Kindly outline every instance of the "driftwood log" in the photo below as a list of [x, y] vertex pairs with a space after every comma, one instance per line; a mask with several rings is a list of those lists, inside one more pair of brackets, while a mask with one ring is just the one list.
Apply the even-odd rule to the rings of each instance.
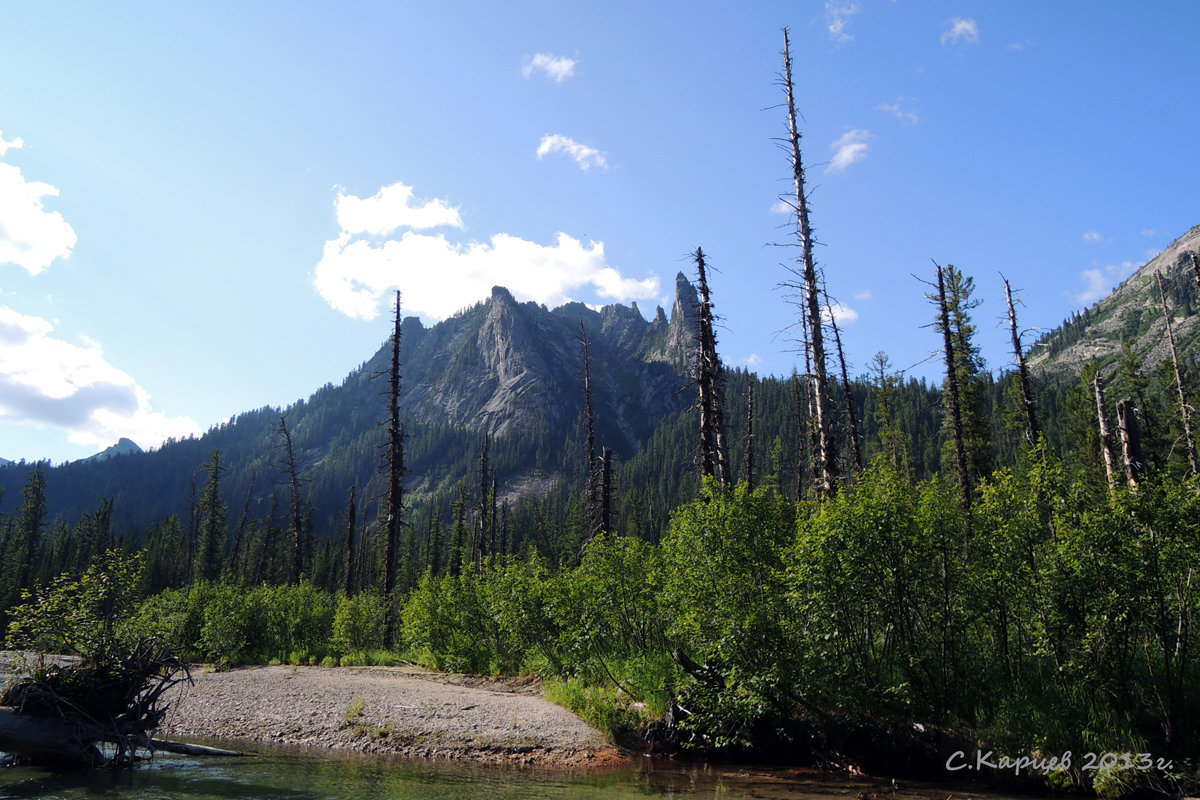
[[168, 710], [162, 695], [173, 686], [191, 678], [185, 665], [176, 658], [159, 654], [155, 647], [145, 644], [100, 663], [46, 664], [44, 659], [26, 676], [13, 681], [0, 694], [0, 750], [20, 760], [55, 766], [128, 766], [156, 748], [152, 736]]

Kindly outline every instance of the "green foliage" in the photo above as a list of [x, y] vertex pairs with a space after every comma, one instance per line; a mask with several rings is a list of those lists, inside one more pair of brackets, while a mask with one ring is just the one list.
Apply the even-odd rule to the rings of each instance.
[[697, 744], [718, 749], [751, 747], [769, 737], [786, 738], [790, 709], [804, 687], [797, 683], [797, 658], [791, 639], [784, 554], [793, 537], [794, 507], [767, 488], [748, 491], [744, 483], [728, 490], [706, 481], [703, 498], [677, 510], [662, 545], [663, 605], [668, 624], [667, 635], [681, 654], [680, 664], [697, 664], [689, 669], [695, 681], [683, 689], [680, 702], [690, 712], [685, 724], [697, 735]]
[[121, 623], [136, 602], [142, 565], [140, 556], [110, 550], [96, 557], [91, 565], [77, 578], [64, 574], [36, 593], [22, 592], [24, 603], [12, 609], [7, 638], [9, 648], [78, 655], [89, 663], [103, 663], [128, 642]]
[[387, 604], [382, 595], [375, 593], [364, 593], [358, 595], [350, 596], [342, 594], [338, 596], [332, 624], [332, 643], [334, 648], [344, 653], [364, 653], [369, 650], [380, 649], [384, 646], [385, 615], [387, 611]]

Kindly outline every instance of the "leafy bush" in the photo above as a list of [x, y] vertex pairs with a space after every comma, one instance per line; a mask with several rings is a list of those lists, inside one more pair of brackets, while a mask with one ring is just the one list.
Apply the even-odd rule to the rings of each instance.
[[338, 596], [332, 623], [332, 646], [342, 653], [357, 653], [380, 648], [384, 646], [385, 619], [387, 604], [382, 595], [375, 593], [364, 593], [353, 596], [342, 594]]

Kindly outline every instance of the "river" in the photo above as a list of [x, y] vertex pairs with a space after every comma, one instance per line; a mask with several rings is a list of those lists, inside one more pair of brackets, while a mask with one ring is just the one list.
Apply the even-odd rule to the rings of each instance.
[[890, 782], [823, 775], [804, 770], [761, 767], [709, 767], [652, 762], [610, 770], [571, 773], [523, 768], [490, 767], [372, 756], [368, 757], [259, 748], [253, 758], [195, 757], [158, 754], [151, 762], [123, 772], [97, 771], [54, 772], [32, 767], [0, 768], [0, 800], [31, 798], [42, 800], [76, 800], [103, 798], [110, 800], [358, 800], [478, 800], [567, 800], [625, 800], [646, 797], [796, 800], [937, 800], [1000, 797], [978, 792], [903, 784], [895, 791]]

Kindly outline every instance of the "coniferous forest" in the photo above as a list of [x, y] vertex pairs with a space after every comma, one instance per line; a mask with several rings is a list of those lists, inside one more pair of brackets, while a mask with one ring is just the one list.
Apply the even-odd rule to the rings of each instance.
[[[1025, 342], [1010, 286], [979, 286], [967, 271], [945, 264], [923, 276], [930, 327], [908, 335], [929, 337], [944, 370], [938, 383], [906, 377], [880, 352], [862, 375], [847, 375], [840, 332], [814, 252], [787, 48], [784, 69], [797, 258], [781, 281], [796, 311], [797, 372], [787, 377], [724, 368], [718, 343], [720, 296], [734, 281], [712, 276], [698, 247], [671, 314], [647, 323], [636, 309], [543, 308], [516, 302], [506, 290], [430, 330], [403, 316], [398, 294], [385, 346], [344, 381], [288, 408], [251, 411], [196, 438], [98, 463], [0, 467], [0, 601], [10, 647], [95, 654], [98, 640], [154, 637], [185, 658], [231, 665], [269, 662], [334, 666], [411, 660], [442, 671], [540, 675], [548, 693], [624, 743], [653, 751], [941, 774], [950, 753], [977, 748], [1043, 760], [1075, 753], [1070, 769], [1038, 773], [1050, 786], [1088, 788], [1107, 795], [1188, 789], [1200, 758], [1200, 537], [1196, 428], [1197, 229], [1161, 272], [1136, 275], [1126, 286], [1139, 303], [1095, 306], [1035, 342]], [[996, 373], [981, 359], [973, 313], [984, 295], [1007, 305], [1014, 368]], [[1097, 358], [1063, 359], [1099, 328], [1121, 344]], [[1084, 764], [1084, 753], [1111, 754], [1121, 762]], [[479, 344], [504, 340], [500, 356]]]

